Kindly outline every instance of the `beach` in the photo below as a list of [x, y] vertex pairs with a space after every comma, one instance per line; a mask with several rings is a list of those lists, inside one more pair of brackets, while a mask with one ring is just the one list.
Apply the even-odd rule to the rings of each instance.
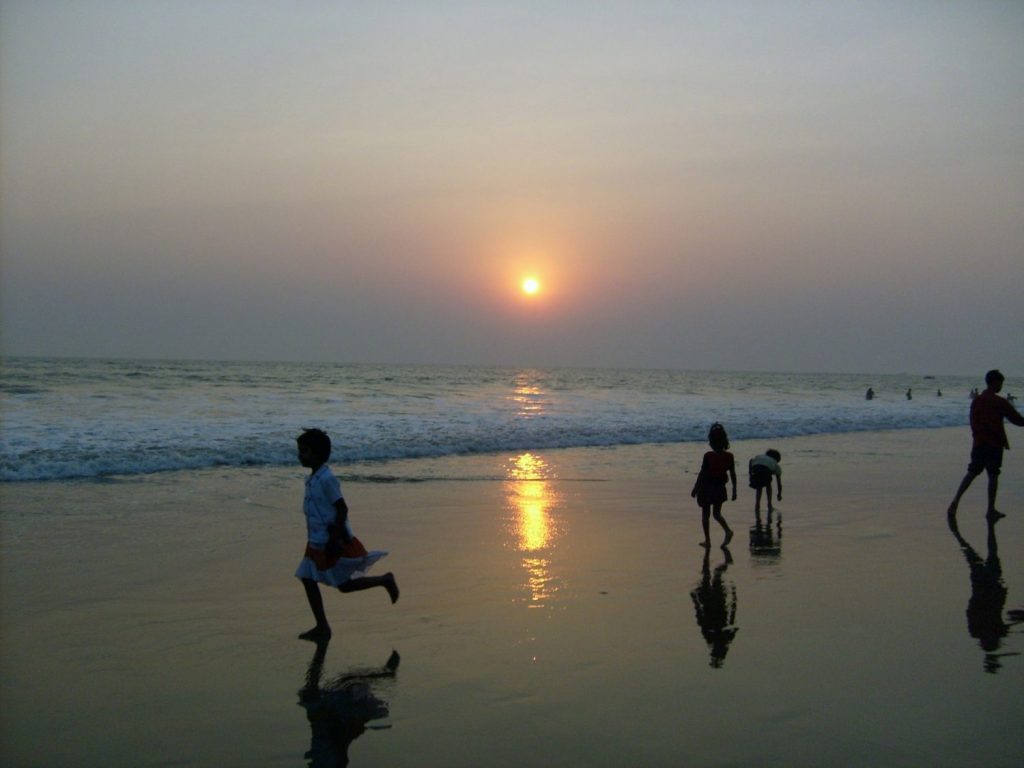
[[[369, 768], [1024, 768], [1024, 464], [1022, 267], [1024, 3], [406, 2], [3, 2], [0, 34], [0, 768], [357, 767]], [[704, 529], [697, 501], [719, 503], [730, 442], [740, 490]], [[964, 489], [965, 470], [1004, 462], [996, 510], [986, 517], [986, 476]], [[772, 476], [784, 492], [757, 510], [752, 487]]]
[[[741, 470], [739, 500], [723, 509], [737, 535], [726, 552], [713, 522], [711, 551], [701, 548], [699, 510], [688, 495], [705, 446], [695, 443], [501, 453], [338, 467], [356, 531], [368, 547], [390, 551], [373, 573], [395, 572], [403, 593], [394, 607], [382, 591], [323, 595], [335, 635], [323, 648], [296, 638], [313, 623], [294, 570], [304, 546], [301, 467], [217, 468], [92, 479], [2, 485], [2, 673], [0, 756], [5, 766], [320, 765], [348, 756], [352, 765], [426, 766], [625, 765], [892, 765], [1020, 765], [1024, 636], [1012, 617], [1024, 609], [1024, 452], [1006, 454], [999, 501], [1007, 517], [987, 531], [982, 477], [962, 502], [955, 536], [945, 510], [966, 465], [970, 434], [963, 427], [795, 437], [732, 443]], [[745, 476], [745, 459], [771, 445], [783, 452], [784, 498], [758, 526]]]

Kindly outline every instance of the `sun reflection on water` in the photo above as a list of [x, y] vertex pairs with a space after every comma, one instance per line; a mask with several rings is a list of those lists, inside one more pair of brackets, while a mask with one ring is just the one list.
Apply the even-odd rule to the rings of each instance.
[[515, 547], [522, 555], [522, 562], [526, 575], [527, 603], [530, 608], [544, 607], [553, 599], [559, 587], [551, 573], [551, 552], [559, 535], [559, 525], [554, 513], [560, 501], [550, 482], [551, 475], [548, 466], [542, 457], [529, 453], [524, 453], [510, 460], [506, 472], [508, 478], [506, 485], [508, 506], [511, 513], [508, 523], [508, 529]]
[[519, 418], [528, 419], [542, 415], [545, 410], [545, 392], [541, 387], [537, 386], [533, 376], [527, 373], [520, 373], [515, 377], [513, 393], [509, 396], [518, 409], [516, 414]]

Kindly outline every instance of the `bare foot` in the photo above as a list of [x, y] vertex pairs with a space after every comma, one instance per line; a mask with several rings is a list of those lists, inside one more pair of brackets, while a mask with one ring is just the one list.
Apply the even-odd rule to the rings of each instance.
[[989, 520], [995, 521], [1000, 519], [1006, 516], [1006, 515], [993, 508], [989, 510], [986, 516]]
[[330, 638], [332, 633], [329, 626], [321, 626], [319, 625], [303, 633], [298, 636], [299, 639], [310, 640], [316, 641]]
[[388, 572], [385, 576], [385, 580], [384, 585], [390, 597], [392, 604], [396, 603], [398, 601], [400, 592], [395, 578], [392, 572]]
[[730, 529], [726, 534], [723, 542], [722, 547], [726, 547], [730, 542], [734, 536], [734, 532]]

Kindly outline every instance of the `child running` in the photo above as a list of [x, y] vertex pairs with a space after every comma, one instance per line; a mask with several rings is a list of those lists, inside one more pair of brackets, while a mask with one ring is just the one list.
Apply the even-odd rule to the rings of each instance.
[[702, 523], [704, 535], [703, 547], [710, 548], [709, 518], [712, 514], [725, 531], [725, 537], [721, 547], [726, 548], [734, 535], [721, 513], [722, 504], [728, 499], [726, 487], [727, 479], [731, 479], [733, 502], [737, 497], [737, 483], [734, 456], [728, 451], [729, 441], [723, 425], [717, 422], [710, 427], [708, 435], [709, 446], [713, 449], [705, 454], [691, 494], [696, 499], [702, 511]]
[[317, 581], [336, 587], [344, 593], [366, 590], [375, 587], [383, 587], [388, 593], [392, 603], [398, 601], [399, 591], [394, 575], [390, 572], [382, 576], [370, 577], [364, 575], [373, 564], [388, 553], [381, 551], [368, 552], [352, 531], [348, 518], [348, 508], [341, 492], [340, 484], [327, 464], [331, 450], [331, 441], [326, 433], [318, 429], [307, 429], [296, 439], [300, 464], [312, 471], [306, 482], [303, 506], [307, 525], [307, 543], [304, 555], [295, 574], [302, 582], [317, 625], [298, 636], [302, 639], [316, 640], [330, 637], [331, 629], [325, 615], [322, 599]]

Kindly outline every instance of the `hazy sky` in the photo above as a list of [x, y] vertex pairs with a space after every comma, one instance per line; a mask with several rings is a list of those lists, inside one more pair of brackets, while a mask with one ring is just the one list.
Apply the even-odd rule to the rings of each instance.
[[[945, 373], [1024, 372], [1024, 3], [1000, 2], [642, 2], [292, 2], [5, 0], [0, 7], [0, 343], [7, 354]], [[518, 288], [529, 273], [542, 285], [532, 298]]]

